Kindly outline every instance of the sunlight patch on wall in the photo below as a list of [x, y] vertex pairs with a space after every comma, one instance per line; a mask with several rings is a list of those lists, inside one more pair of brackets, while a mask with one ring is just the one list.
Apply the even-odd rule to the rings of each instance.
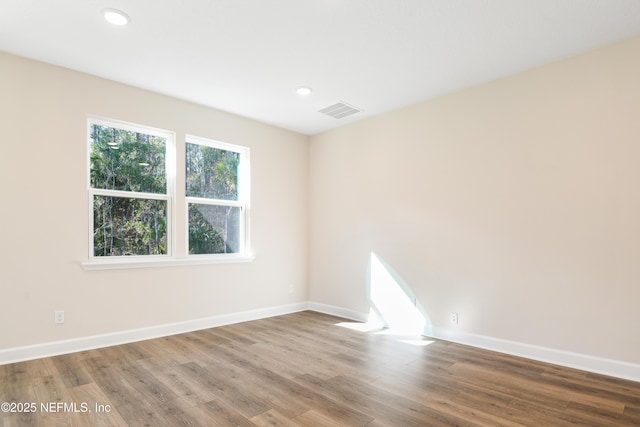
[[428, 317], [417, 301], [411, 290], [396, 272], [375, 254], [371, 253], [367, 282], [368, 296], [372, 310], [385, 327], [394, 333], [406, 335], [430, 335], [431, 326]]

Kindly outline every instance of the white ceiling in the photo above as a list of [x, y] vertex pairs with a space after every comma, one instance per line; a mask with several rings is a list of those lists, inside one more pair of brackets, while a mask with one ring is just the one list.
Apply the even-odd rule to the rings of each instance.
[[[314, 134], [592, 49], [640, 35], [640, 0], [0, 0], [0, 50], [85, 72], [237, 114], [306, 134]], [[365, 111], [337, 120], [317, 111], [341, 100]], [[102, 19], [101, 10], [108, 7], [124, 10], [132, 19], [127, 27], [114, 27]], [[311, 96], [302, 99], [294, 91], [300, 84], [314, 88]]]

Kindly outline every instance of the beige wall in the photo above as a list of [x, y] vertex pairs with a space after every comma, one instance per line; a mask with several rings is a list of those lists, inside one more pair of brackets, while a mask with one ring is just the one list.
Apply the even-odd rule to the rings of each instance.
[[[640, 38], [536, 69], [310, 138], [310, 300], [367, 313], [366, 282], [367, 261], [372, 250], [391, 266], [411, 288], [436, 327], [633, 363], [640, 361], [640, 111]], [[451, 310], [459, 313], [460, 323], [456, 327], [448, 322]]]
[[[64, 69], [0, 53], [0, 190], [2, 197], [0, 212], [0, 350], [8, 348], [108, 333], [307, 301], [307, 205], [308, 137], [167, 97]], [[88, 113], [175, 131], [179, 142], [186, 133], [250, 147], [252, 170], [252, 244], [256, 258], [253, 263], [106, 271], [84, 271], [80, 264], [88, 258], [88, 208], [86, 185], [86, 134]], [[66, 324], [55, 325], [53, 319], [54, 310], [66, 310]]]

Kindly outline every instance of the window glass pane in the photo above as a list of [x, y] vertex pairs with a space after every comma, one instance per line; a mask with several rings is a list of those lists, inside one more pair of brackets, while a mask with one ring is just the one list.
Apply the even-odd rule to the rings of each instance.
[[166, 194], [167, 190], [167, 184], [165, 162], [166, 158], [166, 138], [96, 124], [92, 124], [90, 130], [91, 145], [90, 150], [90, 184], [91, 188]]
[[167, 254], [167, 201], [105, 196], [94, 196], [93, 204], [94, 228], [94, 256], [152, 255]]
[[189, 204], [189, 254], [198, 254], [238, 253], [242, 250], [240, 237], [242, 210], [238, 207], [200, 204]]
[[192, 197], [209, 198], [223, 200], [238, 200], [238, 169], [240, 161], [240, 153], [197, 144], [186, 143], [186, 195]]

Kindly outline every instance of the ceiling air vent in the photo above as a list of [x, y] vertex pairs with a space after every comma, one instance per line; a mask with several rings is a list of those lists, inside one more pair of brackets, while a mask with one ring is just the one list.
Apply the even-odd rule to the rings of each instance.
[[327, 115], [334, 118], [339, 119], [361, 112], [362, 110], [354, 107], [343, 102], [339, 102], [319, 110], [319, 112]]

